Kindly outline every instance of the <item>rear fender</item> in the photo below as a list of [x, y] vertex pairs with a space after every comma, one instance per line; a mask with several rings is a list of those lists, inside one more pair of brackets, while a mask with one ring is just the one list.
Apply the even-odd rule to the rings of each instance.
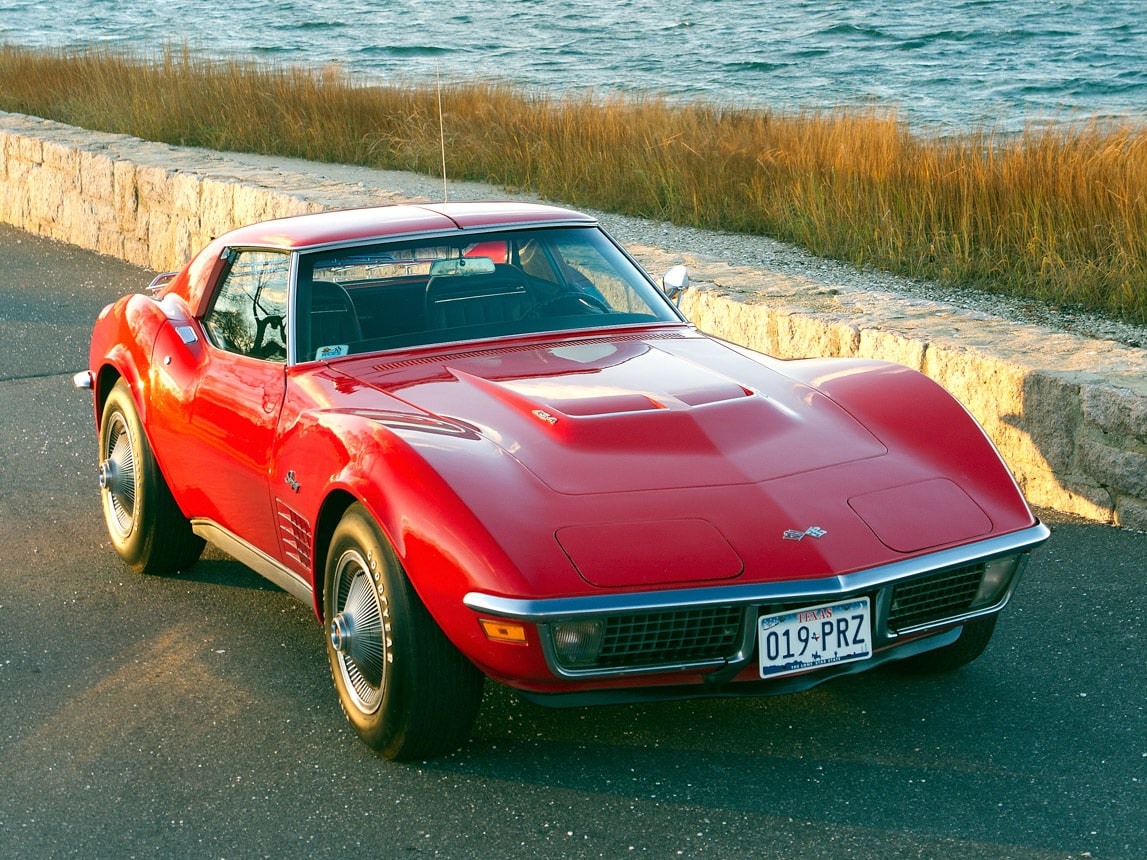
[[153, 345], [166, 316], [155, 301], [144, 295], [132, 294], [103, 309], [94, 326], [89, 356], [89, 365], [95, 374], [95, 409], [97, 429], [101, 420], [103, 404], [117, 380], [123, 378], [128, 384], [141, 419], [146, 427], [148, 407], [148, 369]]

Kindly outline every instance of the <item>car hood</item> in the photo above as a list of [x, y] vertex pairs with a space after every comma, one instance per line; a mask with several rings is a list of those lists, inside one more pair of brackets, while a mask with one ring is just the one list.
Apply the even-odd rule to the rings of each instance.
[[667, 333], [659, 336], [602, 337], [543, 344], [519, 344], [462, 351], [391, 362], [359, 361], [342, 365], [339, 369], [433, 417], [467, 426], [493, 442], [556, 492], [577, 495], [752, 484], [885, 454], [883, 444], [825, 395], [739, 352], [707, 338]]

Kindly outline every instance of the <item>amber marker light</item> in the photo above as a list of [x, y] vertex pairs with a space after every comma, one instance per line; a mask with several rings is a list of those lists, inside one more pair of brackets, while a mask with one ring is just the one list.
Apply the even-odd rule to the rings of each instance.
[[515, 644], [527, 644], [526, 626], [508, 621], [479, 618], [479, 622], [485, 634], [490, 640]]

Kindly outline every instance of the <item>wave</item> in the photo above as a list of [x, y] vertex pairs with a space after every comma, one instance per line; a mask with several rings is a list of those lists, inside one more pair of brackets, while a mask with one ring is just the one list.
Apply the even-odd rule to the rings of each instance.
[[1017, 129], [1033, 111], [1042, 114], [1059, 106], [1147, 118], [1147, 20], [1141, 0], [922, 0], [811, 3], [806, 0], [740, 0], [702, 5], [683, 0], [581, 0], [575, 5], [534, 0], [452, 0], [448, 5], [409, 0], [350, 5], [334, 0], [162, 0], [52, 1], [53, 15], [43, 15], [44, 0], [9, 0], [0, 21], [0, 40], [37, 47], [96, 45], [146, 53], [183, 42], [208, 55], [269, 57], [318, 68], [337, 62], [353, 73], [433, 79], [437, 67], [449, 79], [491, 78], [556, 92], [588, 89], [638, 91], [773, 107], [799, 105], [816, 108], [867, 101], [900, 107], [907, 121], [946, 126], [976, 126], [986, 121]]

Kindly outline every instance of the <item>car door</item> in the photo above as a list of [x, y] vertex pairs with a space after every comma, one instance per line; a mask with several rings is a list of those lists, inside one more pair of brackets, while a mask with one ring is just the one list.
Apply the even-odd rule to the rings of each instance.
[[193, 464], [196, 511], [262, 552], [278, 559], [278, 544], [272, 511], [268, 476], [285, 389], [288, 304], [292, 256], [275, 250], [229, 250], [227, 263], [209, 309], [201, 322], [208, 339], [190, 411], [190, 427], [184, 461]]

